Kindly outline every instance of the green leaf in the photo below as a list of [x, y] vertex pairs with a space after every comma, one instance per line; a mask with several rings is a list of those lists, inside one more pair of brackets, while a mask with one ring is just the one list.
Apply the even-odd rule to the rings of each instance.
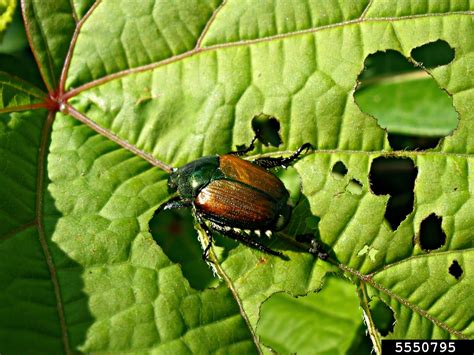
[[93, 5], [96, 1], [94, 0], [74, 0], [70, 3], [73, 5], [73, 16], [77, 19], [81, 19], [85, 16], [87, 12]]
[[0, 181], [2, 187], [2, 197], [0, 214], [1, 218], [0, 231], [1, 241], [16, 234], [19, 226], [31, 224], [35, 217], [36, 181], [38, 158], [37, 150], [39, 146], [41, 131], [47, 113], [43, 109], [35, 112], [18, 112], [1, 115], [0, 128], [1, 143], [0, 148], [0, 172], [1, 170]]
[[436, 13], [445, 14], [449, 14], [455, 12], [459, 12], [471, 10], [472, 12], [474, 9], [474, 5], [455, 1], [430, 3], [429, 1], [415, 1], [405, 0], [394, 2], [388, 2], [381, 0], [373, 1], [369, 9], [367, 10], [366, 17], [370, 18], [385, 17], [389, 16], [398, 17], [429, 13], [438, 14]]
[[356, 2], [332, 1], [328, 0], [301, 2], [265, 0], [254, 2], [248, 1], [229, 1], [218, 14], [208, 32], [204, 38], [203, 45], [207, 46], [225, 43], [256, 39], [308, 30], [357, 19], [363, 14], [369, 2], [365, 0]]
[[0, 122], [0, 183], [2, 187], [0, 207], [0, 283], [0, 345], [2, 353], [8, 351], [22, 353], [31, 351], [31, 344], [35, 344], [45, 352], [61, 352], [61, 329], [55, 299], [55, 292], [48, 266], [48, 261], [41, 247], [45, 240], [44, 230], [37, 227], [37, 198], [42, 195], [37, 189], [37, 178], [44, 166], [44, 142], [40, 156], [38, 151], [44, 136], [43, 129], [48, 114], [44, 109], [30, 112], [2, 114]]
[[[378, 296], [394, 310], [397, 321], [393, 332], [387, 338], [398, 339], [459, 338], [463, 334], [473, 337], [474, 327], [472, 321], [474, 314], [470, 300], [473, 280], [472, 276], [474, 261], [474, 254], [472, 250], [462, 252], [450, 251], [433, 255], [420, 255], [409, 258], [395, 265], [389, 265], [375, 275], [374, 279], [382, 288], [369, 286], [369, 294]], [[453, 260], [457, 260], [463, 271], [464, 276], [459, 281], [448, 271]], [[389, 287], [390, 292], [381, 291]]]
[[0, 3], [0, 32], [4, 32], [7, 27], [12, 20], [15, 12], [16, 5], [16, 1], [14, 0], [1, 0]]
[[[470, 192], [474, 145], [473, 88], [473, 13], [468, 4], [436, 5], [420, 2], [316, 2], [176, 1], [54, 1], [24, 0], [22, 8], [29, 42], [48, 91], [47, 95], [11, 75], [3, 73], [2, 106], [7, 112], [0, 117], [0, 192], [0, 353], [25, 353], [33, 348], [49, 353], [67, 352], [250, 353], [266, 350], [256, 331], [262, 304], [277, 291], [299, 296], [322, 288], [325, 274], [341, 270], [354, 283], [375, 351], [380, 352], [380, 336], [369, 307], [375, 297], [392, 308], [397, 323], [389, 338], [472, 338], [472, 301], [466, 293], [473, 288], [471, 264], [474, 202]], [[281, 147], [257, 147], [255, 156], [281, 156], [309, 141], [316, 149], [295, 164], [303, 190], [288, 228], [265, 243], [289, 256], [289, 261], [261, 253], [240, 244], [220, 242], [211, 254], [216, 283], [209, 281], [208, 271], [192, 270], [179, 264], [195, 256], [198, 242], [205, 244], [206, 236], [189, 228], [182, 238], [156, 244], [159, 238], [177, 238], [173, 235], [151, 235], [150, 224], [159, 205], [171, 197], [166, 182], [170, 166], [179, 166], [201, 156], [224, 153], [252, 140], [252, 117], [262, 114], [279, 119]], [[423, 151], [391, 151], [385, 131], [356, 105], [353, 94], [367, 55], [393, 49], [408, 58], [413, 48], [441, 39], [455, 49], [455, 60], [430, 72], [439, 87], [448, 93], [459, 116], [458, 127], [434, 149]], [[413, 210], [394, 232], [383, 218], [389, 196], [373, 194], [370, 188], [369, 173], [373, 159], [386, 155], [412, 159], [418, 170]], [[421, 222], [433, 213], [440, 217], [447, 243], [429, 253], [419, 246]], [[327, 261], [315, 260], [294, 237], [302, 233], [313, 233], [331, 255]], [[295, 349], [301, 340], [297, 335], [288, 338], [282, 349]], [[343, 162], [348, 172], [337, 177], [332, 172], [336, 162]], [[463, 273], [457, 279], [449, 270], [455, 259]], [[356, 319], [349, 338], [357, 340]], [[171, 244], [180, 250], [166, 249]], [[206, 281], [196, 282], [201, 274]]]
[[19, 110], [27, 110], [35, 107], [42, 106], [44, 107], [44, 101], [46, 94], [32, 85], [16, 77], [4, 72], [0, 72], [0, 113], [5, 112], [9, 112]]
[[[193, 49], [209, 18], [219, 4], [219, 0], [189, 0], [185, 2], [171, 2], [163, 0], [156, 1], [142, 1], [139, 6], [132, 3], [105, 2], [99, 6], [82, 28], [73, 56], [67, 82], [69, 87], [75, 87], [82, 83], [91, 81], [109, 74], [149, 64], [173, 57]], [[108, 38], [106, 46], [104, 40]]]
[[65, 0], [52, 1], [32, 0], [25, 0], [21, 2], [26, 31], [31, 46], [46, 86], [50, 92], [54, 92], [58, 85], [64, 63], [69, 46], [76, 24], [77, 19], [74, 16], [73, 8], [71, 6], [71, 1]]
[[13, 8], [14, 12], [10, 14], [9, 11], [0, 16], [1, 18], [5, 15], [11, 16], [11, 23], [4, 29], [5, 31], [2, 35], [0, 43], [0, 53], [10, 53], [27, 48], [27, 41], [25, 35], [25, 31], [21, 17], [20, 10], [16, 5], [16, 1], [13, 1]]
[[22, 79], [29, 82], [39, 88], [46, 89], [44, 83], [41, 78], [38, 68], [34, 59], [30, 52], [23, 21], [21, 14], [21, 8], [17, 6], [12, 22], [8, 27], [4, 34], [3, 39], [0, 43], [0, 71], [6, 72], [11, 75]]

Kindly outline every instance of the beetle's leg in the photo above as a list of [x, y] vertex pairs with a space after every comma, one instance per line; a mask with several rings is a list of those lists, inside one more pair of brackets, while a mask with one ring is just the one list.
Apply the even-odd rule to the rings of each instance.
[[311, 245], [311, 249], [310, 247], [309, 252], [317, 257], [322, 260], [327, 260], [329, 257], [328, 253], [327, 253], [315, 239], [312, 239], [310, 243]]
[[285, 157], [271, 158], [259, 158], [251, 162], [266, 169], [273, 168], [278, 166], [287, 167], [294, 161], [302, 154], [304, 150], [309, 151], [307, 150], [312, 149], [312, 145], [309, 143], [305, 143], [296, 150], [291, 156], [284, 158]]
[[299, 243], [304, 243], [311, 244], [314, 239], [314, 235], [309, 233], [304, 233], [306, 234], [299, 234], [295, 236], [296, 241], [301, 242]]
[[239, 156], [244, 155], [254, 149], [254, 144], [258, 137], [257, 135], [255, 136], [254, 136], [249, 146], [248, 147], [244, 147], [243, 149], [235, 151], [230, 151], [232, 152], [226, 153], [229, 154]]
[[184, 208], [190, 207], [193, 204], [188, 200], [182, 200], [179, 196], [175, 196], [162, 204], [159, 206], [155, 213], [156, 214], [162, 211], [162, 210], [166, 210]]
[[195, 215], [198, 222], [203, 231], [205, 232], [208, 238], [208, 243], [202, 255], [202, 259], [205, 261], [212, 262], [212, 261], [208, 259], [210, 248], [212, 247], [213, 243], [213, 236], [211, 231], [206, 224], [199, 213], [195, 212]]
[[211, 229], [215, 230], [223, 235], [240, 242], [246, 245], [266, 253], [283, 258], [283, 259], [288, 260], [288, 257], [284, 254], [274, 250], [258, 242], [257, 240], [253, 239], [242, 233], [237, 232], [232, 229], [228, 229], [226, 228], [211, 222]]
[[323, 248], [320, 243], [317, 242], [312, 234], [300, 234], [302, 235], [297, 235], [295, 239], [299, 242], [304, 243], [309, 243], [311, 248], [307, 251], [322, 260], [327, 260], [329, 256], [329, 255]]

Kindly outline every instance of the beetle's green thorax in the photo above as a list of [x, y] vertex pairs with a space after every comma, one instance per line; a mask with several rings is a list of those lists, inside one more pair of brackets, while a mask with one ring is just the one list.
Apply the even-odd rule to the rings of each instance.
[[184, 199], [191, 199], [195, 197], [203, 187], [205, 187], [211, 180], [219, 178], [222, 174], [218, 168], [219, 166], [219, 160], [218, 156], [208, 156], [196, 160], [174, 170], [170, 175], [168, 181], [168, 185], [171, 190], [175, 191], [177, 190], [180, 196]]

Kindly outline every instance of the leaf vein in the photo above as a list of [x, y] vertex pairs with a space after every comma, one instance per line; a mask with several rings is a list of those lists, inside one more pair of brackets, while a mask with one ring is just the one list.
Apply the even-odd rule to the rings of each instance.
[[221, 3], [215, 10], [212, 14], [205, 26], [196, 43], [195, 50], [201, 48], [202, 48], [202, 43], [211, 26], [215, 19], [218, 14], [222, 9], [227, 2], [227, 0], [223, 0]]
[[72, 57], [73, 52], [81, 29], [84, 24], [101, 2], [103, 0], [96, 0], [93, 5], [92, 5], [84, 16], [77, 23], [66, 55], [63, 67], [61, 73], [59, 87], [59, 91], [61, 94], [64, 92], [65, 84]]
[[360, 19], [364, 19], [373, 3], [373, 0], [370, 0], [359, 18]]
[[445, 323], [441, 321], [416, 305], [412, 303], [406, 299], [396, 294], [390, 290], [378, 283], [370, 277], [366, 279], [366, 282], [376, 289], [399, 302], [402, 305], [410, 309], [414, 312], [427, 319], [432, 323], [439, 327], [460, 338], [464, 339], [468, 339], [468, 336], [459, 331], [455, 330]]
[[42, 250], [50, 273], [51, 281], [53, 286], [56, 302], [56, 307], [60, 324], [61, 336], [64, 348], [66, 354], [72, 354], [70, 347], [66, 320], [65, 318], [65, 314], [57, 272], [51, 252], [49, 248], [43, 222], [43, 202], [45, 186], [45, 173], [46, 156], [48, 152], [48, 148], [49, 138], [55, 116], [55, 112], [50, 112], [44, 125], [41, 134], [41, 140], [38, 155], [37, 184], [36, 189], [36, 223], [38, 227], [38, 235]]
[[200, 47], [160, 61], [116, 72], [91, 81], [71, 90], [64, 94], [64, 99], [68, 99], [84, 91], [130, 74], [143, 72], [155, 69], [159, 67], [179, 61], [202, 52], [217, 50], [221, 48], [228, 48], [249, 45], [256, 43], [267, 42], [273, 40], [282, 39], [305, 34], [317, 32], [328, 29], [340, 27], [347, 25], [369, 22], [392, 22], [419, 18], [449, 16], [464, 15], [470, 16], [474, 15], [474, 11], [460, 11], [447, 14], [442, 13], [415, 15], [396, 17], [361, 19], [350, 20], [338, 23], [281, 34], [250, 40], [245, 40], [227, 43], [213, 45], [205, 48]]
[[32, 221], [27, 222], [9, 231], [8, 231], [2, 235], [0, 235], [0, 242], [2, 242], [32, 227], [36, 225], [36, 220], [32, 220]]
[[425, 254], [415, 255], [393, 263], [392, 264], [388, 264], [381, 268], [370, 273], [368, 276], [372, 277], [378, 274], [379, 273], [407, 262], [410, 262], [414, 260], [419, 259], [430, 257], [437, 257], [435, 256], [454, 254], [473, 252], [474, 248], [469, 248], [467, 249], [455, 250], [451, 250], [433, 253]]

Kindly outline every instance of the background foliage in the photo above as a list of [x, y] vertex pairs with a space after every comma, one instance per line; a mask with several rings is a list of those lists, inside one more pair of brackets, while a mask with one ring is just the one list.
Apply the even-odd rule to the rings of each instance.
[[[13, 16], [15, 2], [0, 3], [0, 29], [13, 19], [0, 46], [0, 353], [147, 352], [199, 353], [216, 352], [248, 353], [268, 351], [345, 353], [380, 348], [381, 338], [473, 338], [473, 176], [473, 68], [474, 34], [472, 5], [461, 1], [259, 1], [211, 0], [163, 1], [22, 0], [20, 17]], [[176, 167], [204, 155], [221, 154], [252, 140], [252, 118], [262, 113], [279, 119], [282, 144], [276, 148], [258, 145], [255, 155], [280, 156], [309, 141], [316, 148], [283, 177], [299, 197], [290, 226], [267, 243], [289, 255], [289, 261], [272, 257], [220, 238], [214, 250], [214, 272], [200, 260], [200, 245], [189, 213], [154, 216], [155, 209], [167, 198], [165, 163]], [[330, 262], [319, 261], [303, 250], [294, 236], [310, 232], [330, 251]], [[375, 177], [412, 176], [411, 184], [403, 180], [394, 186], [379, 187]], [[403, 204], [409, 208], [396, 218], [389, 212]], [[429, 57], [448, 58], [428, 64]], [[426, 136], [436, 141], [426, 147]], [[368, 328], [371, 344], [363, 337]]]

